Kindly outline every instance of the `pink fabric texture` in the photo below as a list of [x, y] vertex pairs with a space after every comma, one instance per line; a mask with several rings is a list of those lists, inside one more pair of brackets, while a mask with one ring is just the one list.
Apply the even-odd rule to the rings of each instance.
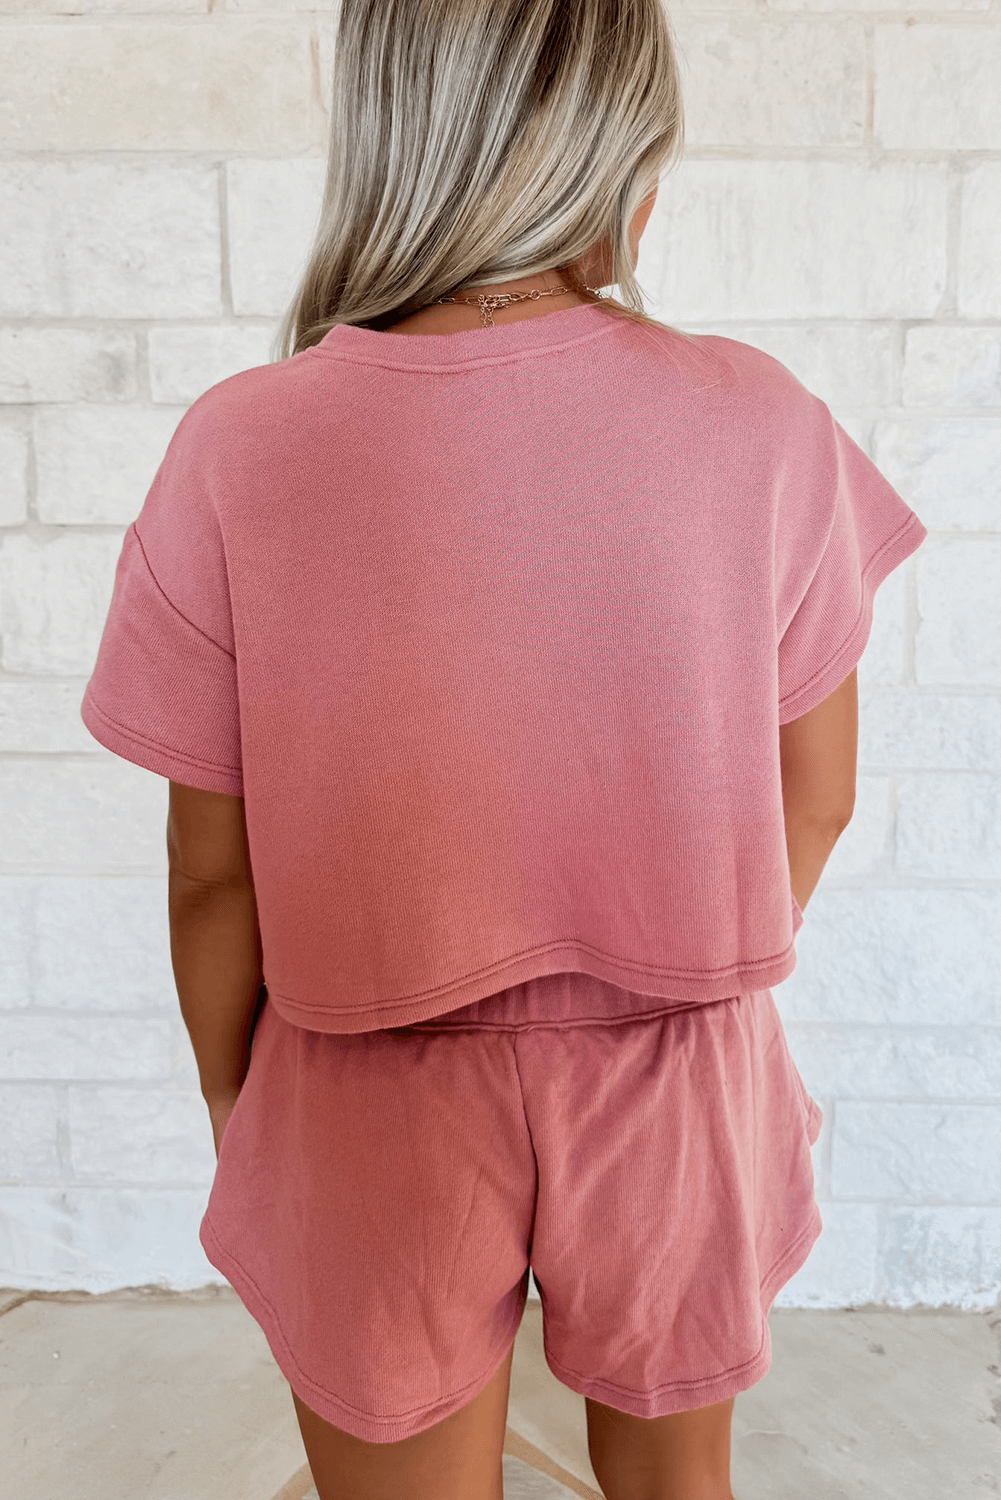
[[588, 305], [483, 330], [411, 338], [342, 324], [295, 358], [247, 370], [210, 388], [183, 415], [139, 514], [125, 534], [98, 658], [80, 712], [98, 742], [139, 765], [186, 784], [244, 797], [269, 998], [286, 1019], [317, 1031], [359, 1033], [429, 1019], [541, 975], [582, 972], [641, 995], [708, 1002], [772, 986], [793, 971], [799, 913], [790, 890], [780, 782], [779, 725], [819, 704], [856, 665], [870, 632], [875, 589], [926, 537], [924, 525], [829, 412], [780, 361], [738, 340], [640, 326]]
[[369, 1442], [392, 1442], [427, 1429], [473, 1399], [511, 1348], [525, 1308], [530, 1264], [541, 1292], [546, 1360], [563, 1385], [618, 1409], [648, 1418], [722, 1401], [760, 1380], [772, 1362], [767, 1313], [779, 1289], [803, 1265], [822, 1228], [810, 1157], [823, 1117], [796, 1070], [770, 990], [659, 1013], [648, 1002], [587, 975], [568, 973], [529, 981], [466, 1007], [467, 1013], [359, 1035], [322, 1033], [292, 1024], [268, 1001], [257, 1022], [247, 1078], [223, 1135], [215, 1179], [200, 1230], [201, 1245], [262, 1327], [277, 1363], [299, 1398], [329, 1422]]

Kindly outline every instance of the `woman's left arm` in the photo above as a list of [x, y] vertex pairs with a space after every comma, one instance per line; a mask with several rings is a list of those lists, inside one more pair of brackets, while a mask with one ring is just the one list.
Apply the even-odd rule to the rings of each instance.
[[168, 894], [171, 958], [182, 1014], [195, 1054], [202, 1092], [216, 1128], [218, 1115], [228, 1115], [246, 1076], [263, 980], [263, 954], [242, 797], [194, 788], [171, 781], [167, 834], [169, 871]]

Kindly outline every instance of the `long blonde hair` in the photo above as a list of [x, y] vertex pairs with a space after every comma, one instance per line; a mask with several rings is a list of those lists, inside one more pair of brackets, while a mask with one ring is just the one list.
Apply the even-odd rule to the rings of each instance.
[[[664, 328], [647, 314], [633, 268], [629, 229], [639, 206], [682, 152], [684, 128], [676, 49], [663, 0], [340, 0], [335, 44], [329, 154], [318, 225], [302, 277], [275, 336], [272, 358], [284, 359], [316, 344], [338, 323], [385, 327], [437, 298], [559, 267], [581, 297], [637, 322]], [[589, 293], [573, 264], [604, 242], [619, 302]]]

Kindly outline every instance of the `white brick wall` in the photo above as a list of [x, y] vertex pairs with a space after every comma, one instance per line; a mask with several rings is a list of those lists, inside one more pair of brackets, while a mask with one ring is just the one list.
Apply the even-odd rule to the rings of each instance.
[[[768, 349], [823, 398], [930, 527], [926, 545], [882, 586], [863, 663], [857, 810], [808, 908], [795, 974], [775, 992], [803, 1078], [826, 1112], [814, 1158], [825, 1231], [809, 1261], [778, 1297], [782, 1305], [994, 1303], [1001, 1289], [1001, 494], [1001, 0], [941, 0], [933, 10], [894, 0], [689, 0], [673, 7], [687, 98], [687, 159], [663, 185], [641, 249], [639, 273], [653, 312], [693, 331], [721, 332]], [[215, 1155], [169, 967], [164, 840], [167, 783], [97, 748], [77, 717], [107, 608], [120, 545], [183, 410], [212, 383], [267, 359], [271, 335], [301, 268], [322, 190], [331, 38], [329, 11], [290, 0], [107, 0], [67, 15], [51, 0], [0, 17], [5, 55], [19, 59], [5, 80], [0, 173], [0, 984], [0, 1284], [100, 1290], [155, 1281], [180, 1288], [218, 1279], [196, 1240]]]

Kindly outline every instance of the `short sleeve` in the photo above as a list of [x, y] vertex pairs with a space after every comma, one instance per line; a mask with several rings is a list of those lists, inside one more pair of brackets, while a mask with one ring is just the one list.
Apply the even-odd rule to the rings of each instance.
[[780, 724], [805, 715], [838, 687], [860, 660], [871, 632], [874, 596], [880, 583], [921, 545], [928, 532], [918, 517], [831, 414], [825, 403], [798, 387], [807, 402], [786, 429], [787, 452], [779, 481], [775, 523], [776, 609]]
[[116, 567], [112, 596], [94, 668], [80, 706], [81, 719], [97, 741], [121, 757], [172, 780], [206, 790], [243, 795], [237, 667], [224, 547], [212, 492], [218, 476], [209, 405], [203, 397], [182, 416], [138, 517], [127, 529]]

